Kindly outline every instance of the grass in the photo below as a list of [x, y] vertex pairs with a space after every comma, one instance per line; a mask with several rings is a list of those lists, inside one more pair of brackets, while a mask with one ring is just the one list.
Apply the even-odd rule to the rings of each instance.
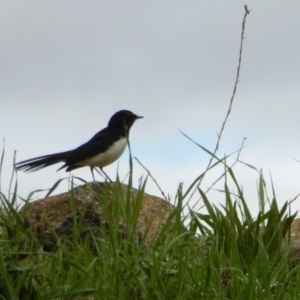
[[[299, 275], [300, 271], [296, 261], [289, 256], [290, 246], [282, 254], [281, 245], [284, 237], [289, 235], [290, 227], [295, 215], [290, 215], [288, 202], [279, 208], [275, 198], [267, 208], [263, 180], [259, 179], [258, 199], [261, 209], [257, 216], [251, 216], [247, 203], [231, 168], [225, 165], [224, 161], [218, 160], [227, 168], [223, 193], [226, 202], [225, 206], [213, 206], [205, 193], [199, 187], [198, 192], [202, 199], [206, 212], [190, 211], [190, 218], [186, 228], [181, 225], [187, 194], [178, 188], [176, 208], [152, 247], [148, 249], [139, 244], [135, 236], [136, 223], [143, 196], [146, 181], [142, 182], [133, 211], [129, 207], [131, 176], [127, 195], [124, 200], [116, 189], [114, 197], [117, 204], [114, 211], [107, 210], [107, 215], [110, 225], [101, 238], [88, 235], [84, 239], [80, 238], [80, 219], [74, 222], [73, 237], [70, 241], [57, 239], [57, 250], [52, 252], [45, 252], [35, 233], [31, 231], [16, 210], [17, 186], [10, 200], [1, 192], [2, 213], [1, 224], [2, 231], [0, 245], [0, 299], [250, 299], [300, 299]], [[119, 237], [116, 219], [122, 217], [128, 226], [128, 236]], [[234, 196], [230, 191], [227, 182], [229, 178], [235, 183], [237, 192]], [[70, 201], [74, 201], [71, 190]]]

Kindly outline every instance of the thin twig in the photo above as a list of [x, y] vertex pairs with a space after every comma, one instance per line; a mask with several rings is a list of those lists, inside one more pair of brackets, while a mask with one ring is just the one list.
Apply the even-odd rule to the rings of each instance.
[[[243, 46], [245, 27], [247, 15], [251, 12], [245, 4], [244, 9], [245, 7], [245, 12], [243, 20], [242, 27], [241, 38], [239, 55], [238, 64], [235, 82], [234, 87], [229, 106], [227, 113], [221, 128], [217, 141], [213, 154], [215, 155], [219, 148], [220, 141], [228, 119], [229, 115], [230, 115], [233, 103], [236, 94], [237, 88], [237, 86], [240, 80], [240, 73], [242, 58]], [[197, 185], [189, 198], [188, 203], [200, 185], [204, 177], [205, 176], [201, 177], [198, 184]], [[212, 163], [214, 156], [212, 156], [209, 161], [208, 166], [207, 164], [206, 170], [208, 170]]]
[[294, 202], [296, 200], [298, 200], [296, 199], [300, 196], [300, 192], [298, 195], [293, 198], [293, 199], [289, 201], [290, 204]]
[[[238, 154], [234, 162], [231, 166], [230, 168], [232, 169], [239, 160], [240, 155], [242, 150], [244, 147], [244, 143], [246, 139], [247, 138], [243, 138], [243, 140], [241, 146], [238, 151]], [[212, 184], [205, 192], [206, 193], [210, 191], [214, 185], [224, 177], [226, 172], [225, 172], [216, 180]]]
[[160, 191], [162, 195], [165, 199], [167, 201], [169, 201], [167, 197], [166, 197], [164, 193], [157, 182], [151, 174], [149, 170], [135, 157], [134, 157], [137, 161], [144, 169], [148, 174], [150, 177], [154, 182]]
[[[246, 139], [247, 138], [243, 138], [242, 144], [241, 145], [239, 149], [238, 148], [237, 156], [235, 160], [231, 166], [230, 165], [231, 170], [239, 160], [240, 155], [242, 150], [244, 147], [244, 143]], [[208, 193], [217, 183], [218, 182], [224, 177], [227, 172], [228, 171], [226, 171], [210, 185], [204, 193]], [[191, 207], [191, 210], [195, 210], [198, 203], [200, 199]]]

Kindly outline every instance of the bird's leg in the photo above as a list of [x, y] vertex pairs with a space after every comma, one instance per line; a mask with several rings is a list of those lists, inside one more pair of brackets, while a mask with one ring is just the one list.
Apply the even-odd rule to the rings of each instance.
[[99, 167], [102, 172], [108, 180], [112, 183], [113, 182], [109, 177], [104, 171], [102, 167]]
[[91, 166], [90, 168], [92, 175], [94, 181], [95, 181], [94, 172], [93, 171], [93, 167]]

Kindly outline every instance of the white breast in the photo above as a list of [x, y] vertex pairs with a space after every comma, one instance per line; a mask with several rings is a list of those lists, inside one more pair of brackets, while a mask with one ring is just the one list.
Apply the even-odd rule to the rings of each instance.
[[124, 137], [116, 142], [109, 148], [103, 153], [101, 153], [95, 156], [80, 162], [81, 163], [77, 163], [77, 165], [91, 166], [96, 167], [104, 167], [112, 163], [118, 159], [121, 156], [125, 149], [127, 144], [127, 140], [126, 137]]

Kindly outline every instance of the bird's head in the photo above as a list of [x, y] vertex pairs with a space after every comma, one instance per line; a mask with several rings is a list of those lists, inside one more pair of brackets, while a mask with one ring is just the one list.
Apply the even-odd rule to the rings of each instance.
[[108, 127], [113, 128], [117, 128], [115, 127], [121, 128], [123, 127], [124, 128], [129, 131], [129, 130], [135, 121], [136, 120], [144, 117], [140, 116], [138, 116], [130, 111], [128, 110], [122, 110], [117, 112], [111, 117], [111, 118], [108, 124]]

